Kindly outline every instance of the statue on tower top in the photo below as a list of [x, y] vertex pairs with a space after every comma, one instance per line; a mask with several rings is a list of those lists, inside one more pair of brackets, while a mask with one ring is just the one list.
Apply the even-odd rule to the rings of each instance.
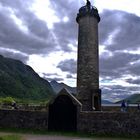
[[100, 19], [97, 8], [91, 5], [91, 4], [90, 0], [87, 0], [87, 2], [85, 6], [83, 6], [79, 9], [79, 13], [77, 14], [76, 21], [78, 22], [81, 17], [83, 17], [88, 16], [97, 18], [97, 19], [99, 23]]
[[91, 5], [91, 4], [89, 0], [87, 0], [87, 5]]
[[87, 0], [87, 5], [86, 3], [88, 11], [89, 12], [91, 8], [91, 4], [89, 0]]

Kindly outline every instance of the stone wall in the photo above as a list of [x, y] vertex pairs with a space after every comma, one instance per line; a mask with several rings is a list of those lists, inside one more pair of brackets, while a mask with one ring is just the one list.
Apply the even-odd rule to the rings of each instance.
[[[130, 113], [132, 112], [125, 112], [127, 113], [119, 112], [81, 112], [77, 114], [78, 119], [77, 122], [77, 131], [80, 132], [96, 134], [115, 135], [131, 135], [135, 136], [139, 135], [140, 137], [140, 112]], [[3, 128], [3, 127], [10, 128], [24, 128], [39, 129], [48, 130], [48, 112], [46, 111], [31, 111], [11, 110], [0, 110], [0, 127]]]
[[78, 114], [78, 125], [77, 127], [78, 131], [83, 132], [93, 133], [97, 134], [101, 134], [123, 135], [136, 135], [134, 136], [140, 135], [140, 112], [135, 113], [125, 112], [127, 113], [121, 112], [82, 112]]
[[47, 129], [48, 127], [48, 114], [47, 112], [35, 111], [29, 111], [13, 110], [0, 110], [0, 127], [13, 128], [24, 128], [41, 129]]

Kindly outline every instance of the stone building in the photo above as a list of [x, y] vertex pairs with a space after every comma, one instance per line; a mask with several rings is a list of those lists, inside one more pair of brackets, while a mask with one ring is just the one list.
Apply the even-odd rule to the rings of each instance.
[[68, 130], [73, 131], [77, 130], [78, 123], [79, 117], [79, 112], [84, 111], [100, 111], [101, 109], [101, 92], [99, 88], [99, 64], [98, 43], [98, 23], [100, 20], [99, 14], [97, 9], [91, 5], [91, 3], [87, 0], [87, 1], [86, 5], [80, 8], [76, 18], [77, 23], [79, 24], [78, 45], [78, 58], [77, 79], [77, 95], [76, 97], [72, 95], [67, 91], [64, 89], [57, 95], [55, 99], [53, 99], [49, 106], [49, 112], [48, 129], [51, 130]]
[[50, 102], [49, 109], [48, 127], [49, 130], [54, 131], [76, 131], [77, 129], [77, 112], [81, 110], [82, 104], [70, 93], [65, 89], [62, 89], [56, 97]]

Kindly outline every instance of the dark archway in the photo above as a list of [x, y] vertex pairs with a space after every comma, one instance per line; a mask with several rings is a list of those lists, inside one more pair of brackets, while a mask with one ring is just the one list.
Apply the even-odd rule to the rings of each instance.
[[72, 100], [69, 96], [65, 95], [61, 95], [57, 97], [53, 103], [49, 105], [49, 114], [48, 129], [52, 131], [76, 131], [77, 123], [77, 109], [76, 105], [73, 104]]

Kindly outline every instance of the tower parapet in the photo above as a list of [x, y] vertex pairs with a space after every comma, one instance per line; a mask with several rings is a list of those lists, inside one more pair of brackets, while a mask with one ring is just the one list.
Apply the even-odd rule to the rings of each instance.
[[92, 16], [96, 18], [97, 18], [98, 22], [100, 22], [100, 17], [98, 13], [98, 11], [96, 7], [91, 5], [90, 1], [87, 0], [87, 4], [79, 9], [79, 13], [77, 15], [76, 21], [79, 22], [79, 19], [85, 16]]

